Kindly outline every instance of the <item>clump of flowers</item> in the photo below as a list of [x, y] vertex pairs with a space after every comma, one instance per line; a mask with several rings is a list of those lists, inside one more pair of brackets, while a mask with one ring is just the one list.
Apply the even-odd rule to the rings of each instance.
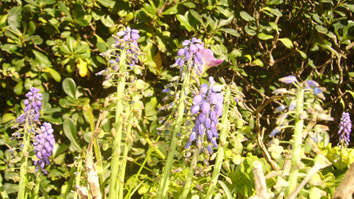
[[49, 158], [51, 155], [54, 148], [55, 140], [53, 133], [52, 125], [50, 123], [44, 122], [40, 129], [39, 133], [35, 136], [35, 140], [33, 143], [34, 148], [34, 152], [39, 160], [34, 161], [34, 165], [36, 165], [37, 171], [40, 167], [46, 174], [47, 172], [48, 171], [44, 170], [45, 165], [51, 164], [50, 163]]
[[347, 146], [347, 144], [348, 146], [350, 141], [350, 137], [351, 129], [352, 125], [349, 113], [345, 112], [343, 112], [342, 115], [339, 126], [338, 134], [340, 135], [339, 142], [342, 143]]
[[[138, 57], [140, 54], [140, 50], [138, 46], [137, 40], [140, 38], [138, 30], [127, 27], [125, 31], [120, 31], [114, 36], [116, 41], [111, 47], [108, 51], [105, 52], [100, 54], [101, 56], [109, 58], [109, 66], [108, 68], [97, 73], [95, 74], [98, 75], [106, 75], [106, 80], [110, 79], [112, 76], [112, 74], [118, 71], [119, 67], [121, 61], [126, 61], [132, 68], [138, 61]], [[124, 52], [124, 59], [122, 56]], [[123, 58], [124, 60], [121, 59]]]
[[184, 66], [186, 62], [187, 64], [187, 71], [190, 72], [195, 72], [199, 77], [209, 68], [220, 64], [224, 61], [223, 60], [214, 58], [213, 52], [209, 49], [204, 49], [204, 44], [201, 40], [194, 37], [192, 40], [185, 40], [182, 44], [183, 48], [179, 49], [177, 53], [178, 58], [176, 59], [175, 66], [179, 66], [181, 74], [183, 74], [184, 70]]
[[202, 144], [204, 141], [205, 133], [210, 144], [207, 145], [207, 152], [212, 155], [212, 147], [213, 145], [216, 149], [218, 146], [216, 139], [218, 138], [218, 132], [216, 126], [218, 122], [218, 118], [222, 115], [223, 111], [223, 96], [221, 93], [222, 85], [215, 85], [214, 77], [209, 77], [209, 81], [210, 87], [206, 84], [202, 84], [200, 90], [198, 94], [194, 96], [193, 101], [193, 105], [191, 108], [191, 114], [196, 116], [195, 126], [194, 127], [185, 148], [189, 148], [194, 141], [195, 141], [198, 148], [202, 150]]
[[47, 172], [43, 170], [46, 165], [50, 164], [49, 158], [52, 153], [54, 147], [55, 141], [53, 133], [52, 125], [50, 123], [44, 122], [40, 129], [39, 126], [41, 123], [39, 119], [40, 115], [40, 111], [42, 107], [42, 93], [39, 93], [39, 89], [34, 87], [24, 96], [28, 97], [23, 102], [25, 106], [23, 113], [17, 118], [15, 128], [21, 126], [18, 131], [14, 135], [18, 138], [23, 139], [21, 145], [24, 152], [22, 153], [26, 153], [29, 148], [29, 144], [33, 141], [34, 152], [39, 160], [33, 162], [35, 166], [36, 164], [37, 169], [42, 169], [46, 174]]
[[25, 109], [24, 107], [24, 113], [19, 116], [16, 121], [19, 124], [23, 124], [26, 122], [32, 123], [32, 121], [39, 122], [40, 113], [42, 102], [41, 103], [42, 98], [42, 94], [40, 92], [39, 94], [39, 89], [32, 87], [29, 92], [25, 95], [28, 98], [24, 100]]

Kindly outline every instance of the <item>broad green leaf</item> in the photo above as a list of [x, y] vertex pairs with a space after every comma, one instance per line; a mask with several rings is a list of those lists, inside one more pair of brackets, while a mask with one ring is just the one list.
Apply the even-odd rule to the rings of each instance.
[[71, 78], [67, 78], [63, 80], [62, 86], [65, 93], [69, 96], [76, 99], [76, 85], [75, 81]]
[[225, 20], [226, 19], [221, 19], [218, 24], [218, 27], [222, 27], [231, 23], [233, 19], [233, 16], [229, 17], [229, 18]]
[[186, 16], [185, 18], [186, 15], [187, 17], [188, 11], [185, 16], [181, 15], [182, 14], [177, 14], [176, 16], [181, 25], [185, 27], [187, 30], [188, 31], [190, 32], [195, 29], [190, 25], [188, 20]]
[[260, 33], [257, 35], [259, 39], [264, 40], [274, 39], [273, 38], [273, 36], [271, 35], [266, 34], [261, 32], [262, 33]]
[[42, 67], [47, 67], [52, 65], [47, 56], [40, 52], [36, 50], [32, 50], [32, 51], [34, 54], [36, 58], [35, 61]]
[[263, 9], [264, 11], [268, 11], [270, 13], [276, 16], [277, 16], [281, 17], [282, 15], [283, 14], [279, 11], [280, 10], [276, 8], [264, 7]]
[[114, 26], [115, 23], [114, 22], [109, 15], [107, 15], [102, 17], [101, 16], [101, 21], [106, 27], [110, 27]]
[[8, 11], [8, 16], [7, 21], [10, 27], [14, 30], [20, 27], [20, 20], [19, 18], [21, 14], [21, 6], [17, 6], [12, 8]]
[[44, 69], [43, 67], [43, 72], [49, 73], [56, 82], [60, 82], [61, 80], [61, 76], [59, 72], [58, 72], [54, 69], [50, 67], [45, 67]]
[[76, 43], [75, 39], [70, 36], [69, 35], [66, 39], [67, 45], [69, 49], [70, 52], [74, 52], [74, 49], [76, 45]]
[[12, 113], [6, 113], [2, 116], [1, 121], [2, 124], [9, 122], [13, 120], [16, 120], [16, 118], [14, 114]]
[[262, 67], [264, 66], [263, 62], [259, 59], [255, 59], [252, 63], [255, 65]]
[[290, 49], [293, 48], [293, 44], [291, 40], [287, 38], [280, 38], [279, 41], [281, 41], [283, 43], [285, 47]]
[[297, 50], [297, 52], [301, 55], [303, 59], [306, 59], [307, 57], [306, 53], [300, 50]]
[[256, 33], [256, 27], [252, 26], [250, 26], [246, 25], [244, 28], [246, 33], [251, 36], [252, 36], [256, 35], [257, 31]]
[[162, 13], [164, 15], [174, 15], [178, 13], [177, 6], [178, 5], [173, 5], [173, 6], [169, 8]]
[[195, 4], [189, 1], [185, 1], [187, 2], [183, 3], [183, 5], [189, 8], [194, 8], [197, 6]]
[[73, 149], [71, 150], [76, 151], [81, 150], [81, 149], [76, 140], [77, 135], [77, 131], [74, 123], [72, 119], [70, 118], [69, 118], [65, 120], [63, 124], [63, 130], [65, 135], [69, 140], [71, 142], [71, 146], [70, 149]]
[[239, 32], [234, 29], [228, 28], [222, 28], [219, 30], [226, 32], [228, 34], [232, 35], [236, 37], [240, 37], [240, 36]]
[[21, 81], [19, 82], [18, 82], [14, 88], [14, 93], [17, 95], [21, 95], [24, 87], [23, 86], [23, 82]]
[[145, 114], [148, 120], [152, 121], [157, 119], [157, 113], [155, 109], [157, 104], [157, 100], [154, 96], [148, 103], [146, 103], [144, 111], [145, 111]]
[[115, 4], [115, 1], [111, 0], [96, 0], [103, 5], [103, 6], [113, 8]]
[[62, 11], [71, 21], [72, 19], [72, 17], [68, 9], [64, 3], [60, 1], [59, 0], [58, 4], [60, 11]]
[[200, 16], [198, 12], [197, 12], [192, 9], [191, 8], [190, 12], [192, 16], [196, 19], [202, 24], [203, 24], [203, 20], [201, 16]]
[[249, 21], [253, 21], [256, 19], [250, 15], [246, 12], [244, 11], [242, 11], [241, 10], [240, 15], [244, 20]]
[[326, 34], [328, 31], [329, 30], [325, 27], [320, 25], [316, 25], [315, 28], [317, 31], [323, 34]]

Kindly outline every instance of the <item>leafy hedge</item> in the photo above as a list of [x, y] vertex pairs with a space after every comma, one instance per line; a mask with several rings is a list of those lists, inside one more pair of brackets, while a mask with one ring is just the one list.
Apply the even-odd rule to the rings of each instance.
[[[165, 156], [169, 137], [158, 132], [159, 118], [164, 115], [157, 110], [164, 105], [162, 89], [179, 71], [168, 67], [174, 63], [174, 58], [183, 41], [193, 37], [201, 38], [217, 57], [225, 60], [222, 65], [207, 72], [215, 77], [224, 77], [227, 82], [235, 82], [245, 96], [247, 106], [242, 112], [243, 122], [239, 121], [239, 126], [243, 126], [241, 135], [235, 138], [235, 148], [225, 152], [231, 160], [222, 166], [239, 168], [225, 177], [232, 179], [233, 184], [227, 187], [240, 197], [247, 197], [253, 194], [254, 190], [244, 184], [251, 183], [251, 160], [262, 157], [261, 149], [255, 144], [257, 140], [256, 132], [260, 125], [267, 136], [277, 126], [275, 110], [279, 103], [271, 99], [268, 106], [264, 103], [280, 85], [278, 79], [292, 74], [303, 80], [307, 78], [315, 80], [325, 92], [322, 107], [328, 111], [335, 121], [322, 123], [330, 127], [327, 131], [331, 145], [336, 145], [339, 137], [337, 133], [340, 116], [343, 111], [354, 114], [352, 110], [354, 94], [353, 90], [354, 4], [348, 1], [323, 0], [319, 1], [289, 1], [277, 0], [255, 1], [202, 0], [168, 1], [159, 0], [139, 1], [90, 0], [86, 1], [28, 0], [23, 1], [7, 0], [0, 2], [0, 70], [1, 96], [0, 100], [1, 134], [0, 168], [2, 176], [0, 181], [9, 196], [15, 195], [17, 172], [9, 165], [15, 165], [20, 160], [12, 159], [7, 148], [16, 142], [11, 139], [13, 122], [20, 112], [22, 96], [32, 87], [40, 88], [43, 93], [42, 118], [54, 124], [58, 146], [47, 178], [41, 181], [41, 191], [44, 196], [67, 198], [75, 188], [75, 173], [80, 166], [77, 162], [83, 159], [82, 150], [86, 148], [92, 131], [92, 116], [104, 109], [113, 108], [104, 104], [107, 96], [115, 90], [102, 88], [103, 78], [94, 74], [106, 67], [107, 61], [99, 55], [104, 52], [115, 42], [113, 36], [120, 28], [129, 26], [140, 31], [139, 45], [144, 54], [141, 61], [143, 78], [149, 85], [144, 100], [145, 108], [143, 112], [139, 142], [132, 154], [135, 160], [128, 164], [127, 181], [129, 192], [133, 189], [134, 172], [148, 156], [147, 167], [139, 176], [140, 188], [134, 196], [138, 197], [159, 185], [156, 180], [163, 164], [161, 156], [152, 150], [146, 142], [161, 139], [158, 143], [161, 151]], [[340, 171], [329, 170], [325, 177], [330, 178], [332, 174], [337, 177], [345, 172], [348, 165], [354, 160], [350, 157], [345, 167], [340, 166]], [[101, 142], [103, 156], [109, 158], [111, 137]], [[334, 192], [334, 180], [328, 180], [329, 196]], [[339, 153], [332, 148], [326, 148], [329, 157]], [[172, 185], [174, 190], [180, 190], [181, 186], [177, 183]], [[105, 133], [109, 132], [110, 125], [103, 126]], [[285, 133], [280, 136], [285, 139], [290, 138]], [[265, 143], [271, 139], [265, 136]], [[107, 165], [108, 160], [104, 160], [103, 165]], [[182, 160], [182, 154], [176, 158]], [[108, 120], [114, 117], [109, 115]]]

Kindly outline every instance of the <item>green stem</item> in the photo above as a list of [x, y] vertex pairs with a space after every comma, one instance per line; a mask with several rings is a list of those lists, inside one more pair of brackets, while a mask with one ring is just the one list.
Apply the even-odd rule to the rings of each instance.
[[33, 196], [34, 196], [34, 199], [37, 199], [39, 194], [40, 183], [41, 179], [41, 172], [37, 172], [36, 175], [36, 183]]
[[[117, 88], [117, 102], [116, 106], [115, 127], [116, 132], [114, 140], [112, 154], [111, 167], [110, 186], [109, 199], [116, 199], [116, 198], [118, 194], [118, 188], [122, 182], [118, 178], [119, 165], [120, 151], [122, 132], [122, 127], [123, 123], [122, 119], [123, 107], [123, 95], [125, 87], [126, 80], [124, 76], [122, 75], [123, 76], [119, 77]], [[120, 59], [121, 59], [119, 68], [119, 72], [120, 74], [124, 74], [126, 65], [125, 64], [126, 57], [126, 53], [123, 49]]]
[[196, 167], [198, 161], [199, 151], [201, 151], [197, 148], [199, 147], [195, 147], [195, 149], [191, 164], [189, 169], [188, 173], [183, 190], [182, 194], [180, 195], [180, 199], [184, 199], [188, 198], [188, 195], [191, 189], [191, 187], [193, 179], [194, 174], [194, 170]]
[[188, 74], [187, 73], [183, 83], [182, 90], [180, 94], [177, 112], [177, 117], [176, 122], [174, 126], [172, 136], [169, 153], [168, 154], [162, 177], [160, 183], [157, 196], [157, 199], [162, 199], [167, 197], [168, 188], [170, 180], [169, 179], [171, 170], [173, 163], [173, 159], [175, 154], [177, 143], [177, 133], [179, 133], [181, 129], [181, 127], [183, 120], [185, 106], [184, 102], [189, 90], [188, 89], [189, 87], [190, 75]]
[[[132, 140], [128, 140], [128, 137], [132, 138], [131, 137], [132, 126], [131, 123], [128, 121], [131, 121], [133, 117], [132, 118], [132, 114], [131, 114], [128, 120], [127, 128], [126, 132], [126, 136], [124, 148], [122, 161], [121, 166], [121, 171], [119, 174], [119, 180], [120, 178], [122, 182], [124, 182], [126, 166], [128, 152], [131, 145]], [[123, 199], [123, 197], [124, 183], [121, 183], [118, 190], [119, 190], [119, 192], [118, 199]], [[131, 111], [127, 110], [127, 114], [129, 114], [129, 112]]]
[[20, 177], [19, 186], [18, 199], [24, 199], [26, 194], [27, 178], [28, 157], [28, 151], [30, 142], [28, 132], [29, 131], [28, 124], [29, 122], [27, 117], [26, 119], [24, 129], [23, 143], [22, 154], [22, 162], [20, 168]]
[[133, 182], [130, 184], [133, 186], [130, 186], [129, 190], [126, 196], [127, 199], [130, 198], [131, 198], [131, 193], [132, 189], [135, 184], [135, 183], [138, 178], [138, 177], [142, 171], [147, 161], [150, 156], [152, 151], [152, 147], [148, 147], [150, 148], [148, 149], [146, 157], [140, 167], [139, 170], [135, 176]]
[[304, 96], [304, 89], [300, 86], [297, 91], [296, 95], [297, 105], [296, 103], [295, 124], [294, 135], [293, 137], [294, 141], [292, 145], [292, 162], [290, 174], [289, 179], [288, 195], [289, 195], [294, 191], [297, 186], [298, 176], [299, 170], [298, 166], [301, 160], [302, 138], [302, 133], [304, 125], [304, 120], [300, 118], [300, 116], [303, 112]]
[[[79, 161], [77, 167], [77, 173], [75, 179], [75, 186], [80, 186], [81, 173], [82, 167], [82, 159], [83, 158], [79, 157]], [[76, 199], [78, 198], [78, 194], [76, 190], [74, 193], [74, 197], [72, 198]]]
[[224, 99], [224, 101], [223, 114], [221, 119], [222, 127], [220, 134], [219, 147], [217, 152], [217, 156], [215, 162], [215, 164], [211, 179], [207, 193], [204, 199], [208, 199], [212, 198], [218, 179], [220, 172], [224, 156], [224, 145], [226, 142], [227, 133], [228, 127], [228, 115], [229, 107], [230, 89], [228, 86], [226, 92]]

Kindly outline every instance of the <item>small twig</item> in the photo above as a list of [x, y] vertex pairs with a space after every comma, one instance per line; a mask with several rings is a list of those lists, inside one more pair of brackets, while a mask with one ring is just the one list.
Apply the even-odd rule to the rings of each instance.
[[256, 196], [251, 197], [254, 199], [269, 199], [273, 197], [274, 195], [273, 193], [269, 192], [268, 191], [264, 175], [262, 165], [263, 164], [259, 161], [254, 161], [253, 164], [253, 173], [255, 181]]

